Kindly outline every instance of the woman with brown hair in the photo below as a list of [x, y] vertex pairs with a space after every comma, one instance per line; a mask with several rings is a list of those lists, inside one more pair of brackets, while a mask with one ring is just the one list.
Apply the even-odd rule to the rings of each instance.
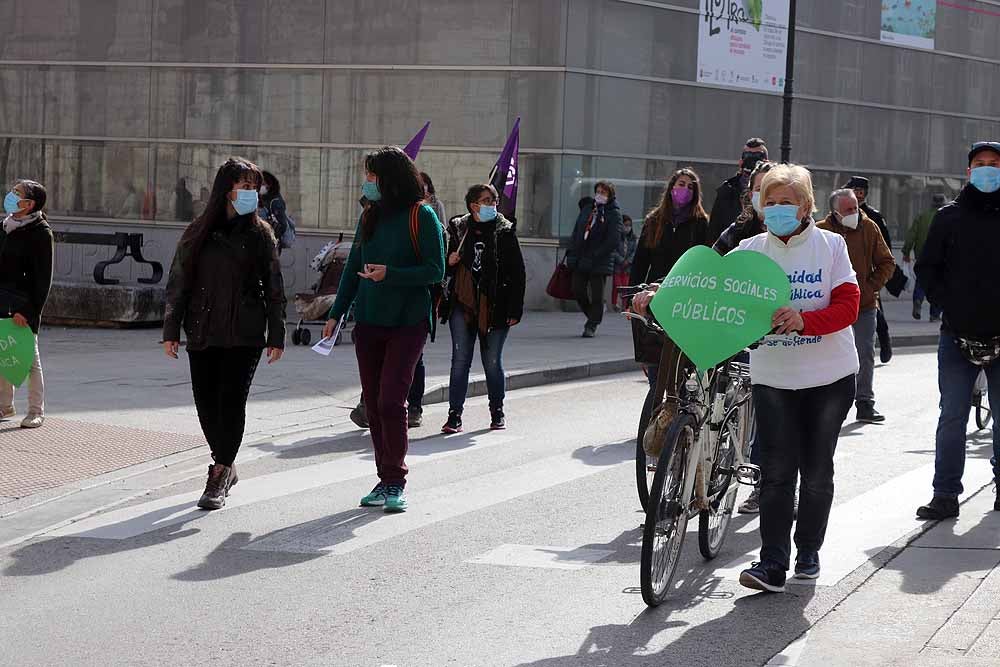
[[[679, 258], [693, 246], [710, 244], [708, 229], [708, 215], [703, 207], [700, 177], [691, 168], [684, 168], [676, 171], [667, 182], [658, 206], [646, 215], [630, 277], [632, 284], [651, 283], [658, 282], [667, 275]], [[650, 387], [640, 421], [640, 432], [644, 433], [652, 418], [651, 413], [657, 414], [656, 423], [667, 427], [673, 412], [668, 409], [655, 413], [652, 408], [661, 404], [664, 395], [676, 396], [677, 392], [673, 386], [682, 355], [679, 349], [667, 338], [659, 355], [659, 363], [644, 364]], [[650, 443], [662, 443], [663, 438], [647, 438]], [[654, 456], [659, 453], [647, 448], [647, 453]]]
[[257, 216], [258, 192], [263, 180], [260, 169], [246, 159], [234, 157], [227, 160], [217, 172], [206, 210], [186, 228], [177, 247], [166, 290], [163, 343], [166, 356], [177, 359], [182, 326], [186, 334], [194, 398], [203, 432], [210, 447], [214, 463], [209, 468], [205, 490], [197, 505], [203, 509], [221, 509], [231, 488], [239, 481], [233, 464], [243, 439], [249, 390], [263, 349], [267, 348], [268, 364], [282, 358], [285, 332], [285, 298], [278, 253], [278, 245], [270, 226]]

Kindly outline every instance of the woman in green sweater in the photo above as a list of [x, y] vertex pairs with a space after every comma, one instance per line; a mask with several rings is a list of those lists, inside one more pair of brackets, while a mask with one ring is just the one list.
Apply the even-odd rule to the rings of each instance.
[[384, 506], [385, 512], [403, 512], [407, 507], [404, 489], [408, 470], [404, 460], [408, 446], [406, 400], [416, 364], [422, 353], [433, 317], [430, 286], [443, 280], [444, 271], [444, 248], [441, 226], [432, 208], [422, 203], [425, 195], [419, 173], [410, 158], [397, 147], [385, 147], [365, 157], [366, 177], [361, 193], [371, 204], [362, 215], [324, 335], [330, 336], [338, 322], [355, 303], [355, 347], [373, 444], [379, 483], [361, 501], [361, 506]]

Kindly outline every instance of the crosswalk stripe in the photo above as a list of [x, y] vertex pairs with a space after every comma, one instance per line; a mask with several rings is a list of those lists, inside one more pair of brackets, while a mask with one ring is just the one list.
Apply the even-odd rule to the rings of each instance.
[[[821, 577], [813, 582], [789, 579], [789, 583], [829, 586], [834, 585], [886, 547], [926, 523], [915, 518], [915, 509], [930, 498], [934, 467], [931, 463], [891, 479], [885, 483], [847, 501], [833, 507], [821, 556]], [[980, 460], [970, 460], [966, 468], [963, 480], [966, 490], [977, 490], [992, 480], [992, 469]], [[757, 558], [757, 545], [752, 552], [743, 554], [714, 572], [717, 577], [738, 580], [739, 573]], [[736, 532], [750, 532], [759, 528], [759, 519], [755, 519]]]
[[[69, 536], [119, 540], [133, 537], [168, 526], [206, 516], [207, 513], [193, 507], [199, 494], [195, 492], [175, 495], [89, 517], [47, 533], [50, 537]], [[337, 483], [365, 477], [374, 477], [374, 466], [367, 451], [323, 463], [241, 480], [230, 497], [223, 511]], [[467, 434], [425, 440], [412, 443], [407, 459], [411, 466], [515, 441], [517, 436], [495, 433]], [[468, 440], [468, 445], [456, 446], [455, 440]]]

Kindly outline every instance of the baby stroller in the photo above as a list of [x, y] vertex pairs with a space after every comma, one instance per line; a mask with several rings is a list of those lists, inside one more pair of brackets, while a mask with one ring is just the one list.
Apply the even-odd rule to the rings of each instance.
[[[307, 325], [321, 326], [326, 323], [328, 313], [334, 302], [341, 277], [352, 245], [343, 241], [343, 234], [339, 235], [338, 241], [327, 243], [310, 263], [310, 267], [320, 273], [319, 281], [312, 286], [312, 292], [296, 293], [294, 299], [294, 307], [299, 316], [298, 323], [292, 333], [292, 345], [309, 345], [312, 341], [312, 335]], [[346, 323], [334, 345], [339, 345], [348, 327]]]

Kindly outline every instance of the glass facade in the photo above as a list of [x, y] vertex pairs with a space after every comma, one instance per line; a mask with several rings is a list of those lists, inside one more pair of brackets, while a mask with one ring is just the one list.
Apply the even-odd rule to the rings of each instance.
[[[528, 244], [545, 245], [570, 233], [579, 200], [601, 178], [616, 181], [624, 211], [639, 219], [659, 198], [664, 178], [678, 167], [692, 165], [702, 176], [709, 208], [718, 184], [733, 173], [743, 141], [751, 135], [766, 138], [774, 156], [780, 151], [781, 96], [696, 84], [700, 0], [227, 0], [0, 0], [7, 30], [0, 44], [0, 181], [33, 176], [49, 186], [51, 214], [66, 223], [177, 228], [199, 212], [217, 167], [228, 154], [243, 154], [276, 174], [304, 238], [354, 229], [363, 154], [381, 143], [405, 143], [427, 119], [433, 123], [418, 166], [431, 174], [448, 213], [462, 212], [465, 187], [486, 177], [515, 118], [522, 116], [519, 231]], [[844, 0], [840, 2], [799, 2], [792, 158], [815, 169], [818, 201], [853, 173], [872, 178], [871, 201], [884, 211], [897, 237], [930, 200], [928, 189], [954, 194], [964, 181], [966, 147], [974, 140], [1000, 136], [1000, 15], [996, 2], [966, 1], [972, 11], [939, 9], [935, 52], [879, 43], [881, 0]]]

